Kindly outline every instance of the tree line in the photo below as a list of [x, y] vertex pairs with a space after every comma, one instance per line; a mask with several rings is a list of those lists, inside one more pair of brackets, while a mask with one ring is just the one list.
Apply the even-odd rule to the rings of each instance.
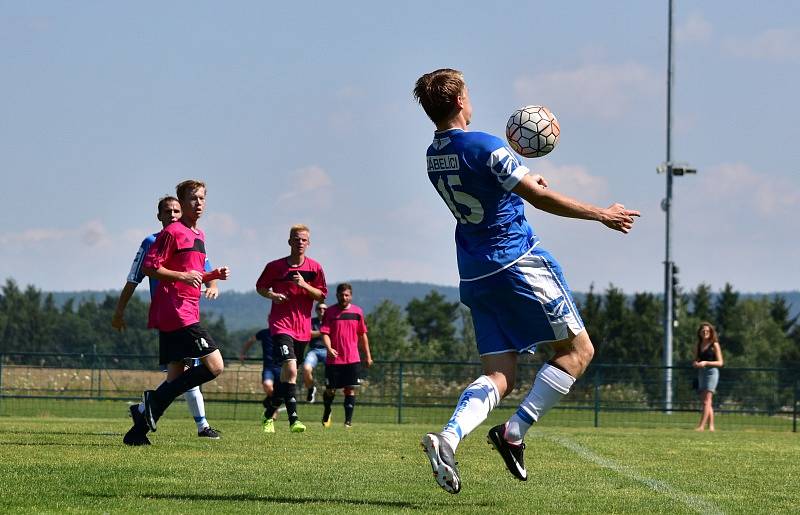
[[[0, 292], [0, 352], [6, 355], [13, 353], [68, 353], [152, 356], [157, 354], [157, 333], [146, 328], [148, 303], [134, 295], [126, 310], [127, 330], [120, 333], [111, 328], [110, 321], [116, 305], [116, 296], [108, 295], [100, 300], [68, 301], [58, 308], [52, 297], [31, 285], [21, 289], [13, 279], [7, 279]], [[702, 320], [716, 325], [727, 367], [800, 368], [800, 325], [783, 296], [742, 297], [729, 283], [715, 295], [708, 285], [703, 284], [680, 295], [676, 313], [677, 325], [674, 330], [674, 363], [687, 366], [693, 359], [697, 328]], [[410, 360], [475, 361], [478, 357], [469, 309], [433, 290], [422, 298], [414, 298], [403, 307], [384, 299], [367, 316], [374, 356], [380, 360]], [[596, 348], [595, 363], [663, 364], [663, 302], [660, 296], [650, 293], [627, 294], [610, 284], [602, 293], [592, 287], [579, 304], [582, 317]], [[243, 342], [258, 329], [229, 331], [223, 317], [203, 314], [203, 320], [229, 360], [235, 358]]]

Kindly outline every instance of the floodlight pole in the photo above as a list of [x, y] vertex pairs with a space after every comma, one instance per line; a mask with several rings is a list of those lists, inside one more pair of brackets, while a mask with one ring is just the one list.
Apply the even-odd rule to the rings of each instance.
[[671, 155], [671, 117], [672, 86], [673, 80], [672, 69], [673, 57], [672, 53], [673, 47], [672, 41], [673, 27], [673, 0], [668, 0], [668, 34], [666, 123], [666, 194], [663, 204], [663, 208], [665, 212], [665, 249], [664, 272], [664, 325], [665, 409], [669, 414], [672, 409], [673, 390], [672, 385], [673, 349], [673, 320], [672, 305], [674, 300], [672, 296], [672, 276], [671, 245], [671, 211], [673, 176], [673, 169]]

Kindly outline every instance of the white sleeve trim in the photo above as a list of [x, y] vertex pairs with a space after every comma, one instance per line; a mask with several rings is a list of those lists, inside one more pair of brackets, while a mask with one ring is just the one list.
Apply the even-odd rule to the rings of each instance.
[[486, 165], [494, 175], [503, 188], [507, 191], [511, 191], [520, 181], [522, 177], [529, 173], [529, 169], [520, 163], [507, 147], [499, 147], [490, 153]]
[[146, 254], [146, 250], [142, 244], [139, 249], [133, 262], [127, 278], [127, 282], [138, 284], [142, 282], [144, 276], [141, 271], [143, 261]]
[[530, 171], [525, 165], [519, 165], [514, 171], [502, 184], [503, 188], [507, 191], [511, 191], [522, 179], [526, 175], [530, 173]]

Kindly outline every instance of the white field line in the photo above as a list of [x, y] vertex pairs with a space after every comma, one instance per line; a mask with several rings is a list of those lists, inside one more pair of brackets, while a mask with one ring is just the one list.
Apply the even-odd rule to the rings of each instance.
[[538, 431], [534, 434], [568, 449], [584, 459], [597, 465], [644, 484], [652, 490], [666, 495], [685, 504], [691, 509], [703, 515], [724, 515], [723, 510], [704, 498], [687, 493], [664, 482], [646, 477], [630, 467], [618, 463], [611, 459], [604, 457], [581, 445], [576, 442], [562, 436], [547, 434]]

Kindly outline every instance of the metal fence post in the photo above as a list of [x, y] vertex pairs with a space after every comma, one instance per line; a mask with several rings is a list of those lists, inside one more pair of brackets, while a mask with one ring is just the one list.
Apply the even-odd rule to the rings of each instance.
[[89, 398], [94, 397], [95, 376], [97, 356], [96, 348], [96, 344], [93, 344], [93, 349], [91, 362], [90, 375], [90, 385]]
[[799, 398], [798, 392], [800, 389], [800, 379], [795, 379], [794, 388], [794, 392], [793, 415], [793, 427], [792, 431], [796, 433], [797, 431], [798, 407], [798, 396]]
[[241, 365], [236, 374], [236, 385], [234, 401], [234, 413], [233, 417], [235, 421], [237, 417], [239, 399], [239, 388], [240, 378], [242, 370]]
[[397, 414], [397, 423], [400, 424], [402, 423], [403, 391], [404, 373], [404, 363], [400, 361], [398, 372], [398, 381]]
[[97, 394], [98, 400], [101, 400], [103, 396], [102, 391], [102, 377], [103, 365], [100, 363], [98, 363], [97, 368]]
[[600, 398], [600, 367], [596, 367], [594, 377], [594, 426], [595, 428], [599, 427]]

